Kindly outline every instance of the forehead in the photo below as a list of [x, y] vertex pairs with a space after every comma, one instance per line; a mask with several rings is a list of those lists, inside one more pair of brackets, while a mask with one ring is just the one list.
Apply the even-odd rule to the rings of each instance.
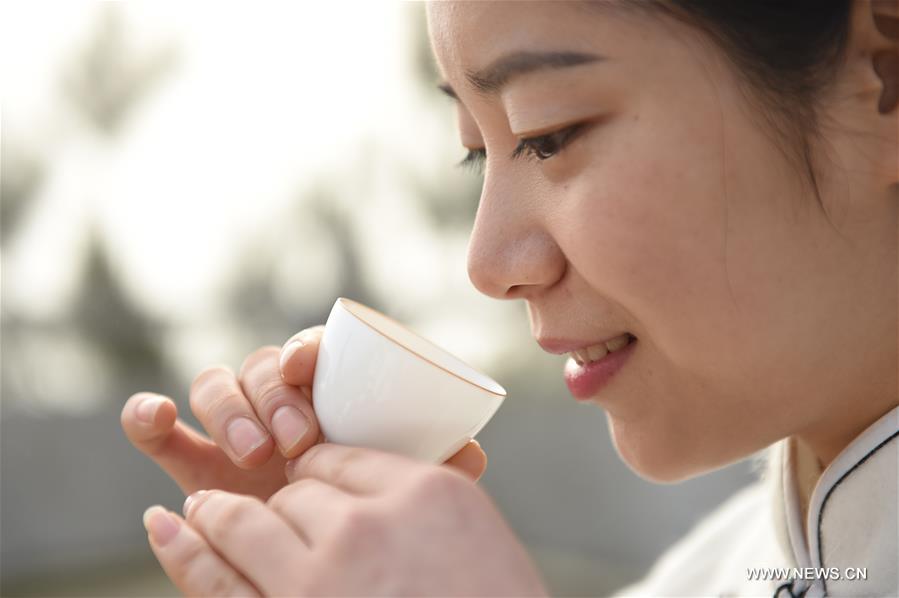
[[600, 2], [561, 1], [453, 1], [429, 2], [427, 9], [429, 32], [433, 49], [443, 76], [454, 85], [464, 81], [466, 72], [478, 70], [504, 54], [514, 51], [553, 51], [590, 52], [612, 55], [627, 41], [617, 3], [607, 0]]

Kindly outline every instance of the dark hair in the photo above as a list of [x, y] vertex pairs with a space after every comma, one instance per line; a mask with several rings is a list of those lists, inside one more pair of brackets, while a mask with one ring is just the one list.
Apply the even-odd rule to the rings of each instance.
[[767, 122], [767, 130], [776, 134], [786, 157], [805, 172], [819, 202], [824, 210], [817, 179], [813, 141], [820, 138], [820, 100], [842, 65], [849, 35], [852, 0], [627, 0], [631, 7], [667, 14], [703, 31], [712, 39], [736, 68], [746, 86], [747, 98], [754, 101]]

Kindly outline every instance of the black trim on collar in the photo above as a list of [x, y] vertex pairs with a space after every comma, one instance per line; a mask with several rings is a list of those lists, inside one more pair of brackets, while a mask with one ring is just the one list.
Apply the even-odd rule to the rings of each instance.
[[[893, 440], [899, 437], [899, 429], [872, 449], [839, 478], [829, 489], [823, 500], [818, 513], [817, 529], [818, 547], [818, 562], [821, 567], [824, 567], [823, 556], [822, 530], [823, 516], [825, 508], [832, 492], [854, 471], [876, 452]], [[826, 578], [822, 577], [823, 596], [827, 596]], [[792, 595], [792, 588], [789, 589]]]
[[796, 580], [792, 580], [784, 583], [777, 587], [773, 595], [773, 598], [780, 598], [780, 594], [782, 590], [786, 590], [787, 594], [787, 598], [803, 598], [811, 587], [811, 583], [798, 593], [794, 593], [794, 587]]

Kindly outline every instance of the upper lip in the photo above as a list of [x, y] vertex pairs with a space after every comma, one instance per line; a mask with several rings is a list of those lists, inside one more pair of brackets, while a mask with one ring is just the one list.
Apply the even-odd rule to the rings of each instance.
[[544, 337], [538, 338], [537, 342], [546, 352], [554, 354], [562, 354], [599, 344], [603, 344], [624, 334], [630, 334], [626, 332], [621, 332], [607, 337], [603, 340], [575, 340], [562, 338]]

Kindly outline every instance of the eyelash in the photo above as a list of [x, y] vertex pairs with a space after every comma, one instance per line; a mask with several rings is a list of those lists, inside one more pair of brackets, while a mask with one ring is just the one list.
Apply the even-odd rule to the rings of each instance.
[[484, 166], [486, 159], [486, 148], [470, 149], [465, 157], [456, 164], [459, 167], [470, 169], [480, 175], [483, 175]]
[[[551, 133], [522, 139], [510, 155], [510, 159], [516, 159], [524, 155], [539, 161], [543, 161], [553, 157], [562, 151], [584, 128], [583, 124], [576, 124]], [[471, 169], [482, 175], [486, 156], [486, 148], [476, 148], [468, 151], [467, 155], [456, 165], [458, 166]], [[552, 149], [547, 149], [546, 144], [553, 144]]]

